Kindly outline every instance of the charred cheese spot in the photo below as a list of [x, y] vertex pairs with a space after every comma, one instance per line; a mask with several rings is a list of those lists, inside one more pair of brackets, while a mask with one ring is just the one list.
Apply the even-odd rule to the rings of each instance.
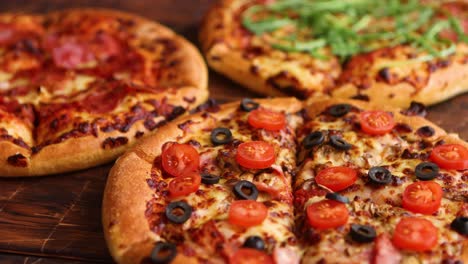
[[8, 157], [7, 160], [8, 164], [9, 164], [16, 167], [27, 167], [28, 165], [28, 161], [26, 157], [22, 154], [19, 153]]
[[117, 148], [124, 145], [128, 143], [128, 138], [126, 137], [118, 137], [114, 138], [110, 137], [103, 141], [101, 146], [102, 146], [103, 149], [110, 149]]

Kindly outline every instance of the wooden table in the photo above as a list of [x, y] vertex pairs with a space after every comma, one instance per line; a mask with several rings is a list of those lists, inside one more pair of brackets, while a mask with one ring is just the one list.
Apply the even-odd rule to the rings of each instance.
[[[0, 263], [112, 263], [103, 238], [100, 218], [102, 193], [111, 164], [69, 174], [29, 179], [0, 179]], [[45, 12], [72, 7], [107, 7], [133, 12], [158, 21], [169, 26], [193, 42], [197, 44], [197, 28], [204, 13], [214, 0], [72, 0], [2, 0], [0, 4], [0, 11], [5, 12], [19, 11], [24, 12]], [[468, 93], [430, 108], [428, 118], [449, 131], [459, 133], [463, 139], [468, 140]], [[234, 100], [244, 96], [255, 97], [256, 95], [247, 91], [216, 73], [210, 71], [210, 86], [211, 96], [221, 102]]]

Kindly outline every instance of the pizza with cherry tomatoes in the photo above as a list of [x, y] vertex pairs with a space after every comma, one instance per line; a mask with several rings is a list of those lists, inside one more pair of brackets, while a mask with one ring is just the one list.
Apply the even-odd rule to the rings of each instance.
[[33, 176], [59, 173], [91, 167], [114, 159], [140, 138], [154, 133], [160, 126], [202, 103], [207, 97], [207, 74], [206, 67], [198, 51], [187, 41], [162, 25], [134, 15], [108, 10], [75, 9], [42, 15], [0, 14], [0, 176]]
[[103, 228], [111, 254], [118, 263], [264, 263], [287, 264], [310, 263], [459, 263], [468, 261], [468, 173], [468, 144], [455, 136], [446, 134], [443, 130], [420, 116], [416, 109], [423, 110], [420, 104], [406, 110], [382, 107], [355, 100], [312, 100], [304, 103], [291, 98], [248, 100], [223, 105], [207, 104], [191, 115], [173, 121], [160, 129], [156, 135], [147, 138], [118, 159], [109, 176], [103, 200]]
[[220, 0], [207, 12], [199, 37], [207, 62], [214, 69], [255, 92], [271, 96], [295, 96], [302, 99], [323, 95], [339, 98], [364, 98], [376, 103], [401, 107], [408, 107], [411, 101], [434, 104], [468, 91], [468, 3], [464, 0], [322, 0]]

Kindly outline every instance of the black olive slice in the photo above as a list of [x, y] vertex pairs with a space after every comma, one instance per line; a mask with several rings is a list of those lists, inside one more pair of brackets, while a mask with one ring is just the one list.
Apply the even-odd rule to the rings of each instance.
[[464, 217], [460, 216], [460, 217], [455, 218], [450, 225], [452, 229], [462, 235], [468, 235], [468, 217]]
[[181, 224], [185, 222], [191, 217], [192, 211], [192, 207], [185, 202], [183, 201], [175, 201], [177, 202], [172, 202], [168, 204], [166, 208], [165, 213], [166, 216], [169, 221], [177, 224]]
[[249, 112], [258, 108], [259, 106], [260, 105], [251, 99], [249, 98], [245, 98], [243, 99], [242, 100], [240, 106], [243, 111], [248, 112]]
[[323, 143], [325, 138], [324, 134], [320, 131], [315, 131], [306, 136], [302, 142], [304, 148], [309, 149], [313, 147], [314, 146], [319, 145]]
[[350, 202], [348, 198], [339, 194], [340, 193], [330, 192], [332, 193], [327, 193], [325, 197], [328, 199], [337, 201], [343, 203], [348, 203]]
[[234, 187], [233, 189], [234, 193], [239, 199], [248, 200], [256, 200], [259, 194], [258, 190], [255, 185], [251, 182], [244, 180], [240, 180], [242, 181], [237, 182]]
[[330, 144], [335, 148], [339, 150], [348, 150], [353, 146], [350, 144], [340, 137], [336, 135], [332, 135], [331, 137], [330, 135]]
[[249, 236], [245, 241], [243, 245], [243, 247], [256, 249], [259, 250], [264, 250], [265, 248], [265, 244], [262, 238], [258, 236]]
[[438, 174], [439, 172], [439, 168], [436, 164], [429, 162], [422, 162], [416, 166], [415, 171], [416, 177], [420, 180], [426, 181], [434, 179]]
[[212, 130], [210, 138], [211, 138], [211, 142], [215, 145], [220, 145], [230, 143], [232, 140], [232, 134], [230, 130], [227, 128], [219, 127]]
[[378, 184], [382, 184], [382, 185], [390, 183], [392, 179], [392, 175], [390, 171], [388, 169], [381, 167], [373, 167], [368, 171], [368, 175], [372, 182]]
[[347, 114], [351, 109], [351, 105], [347, 104], [337, 104], [328, 108], [327, 113], [332, 116], [337, 117], [341, 117]]
[[177, 250], [175, 245], [171, 243], [162, 242], [158, 242], [154, 247], [151, 252], [151, 262], [155, 264], [165, 264], [169, 263], [175, 258], [177, 254]]
[[201, 182], [204, 184], [210, 185], [218, 183], [220, 181], [220, 177], [216, 175], [207, 173], [202, 173], [201, 176]]
[[355, 241], [361, 243], [369, 243], [373, 241], [376, 237], [376, 232], [374, 228], [370, 226], [364, 225], [352, 224], [350, 230], [350, 237]]

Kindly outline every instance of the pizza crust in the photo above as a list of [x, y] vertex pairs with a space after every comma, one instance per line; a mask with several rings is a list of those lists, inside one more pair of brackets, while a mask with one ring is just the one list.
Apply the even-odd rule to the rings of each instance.
[[[155, 133], [157, 129], [150, 131], [145, 127], [142, 120], [134, 123], [126, 133], [116, 131], [107, 133], [99, 130], [97, 136], [89, 135], [67, 139], [60, 143], [47, 145], [37, 153], [32, 153], [32, 151], [18, 146], [6, 141], [0, 141], [0, 177], [36, 176], [60, 173], [83, 169], [110, 162], [120, 155], [137, 141], [135, 136], [137, 132], [144, 132], [145, 136]], [[204, 102], [208, 97], [208, 75], [206, 66], [202, 57], [198, 51], [192, 44], [169, 29], [156, 22], [153, 22], [138, 16], [117, 11], [102, 9], [73, 9], [51, 13], [46, 17], [57, 17], [65, 15], [69, 17], [87, 14], [91, 16], [108, 16], [134, 20], [140, 32], [136, 33], [146, 38], [164, 38], [172, 40], [178, 48], [176, 52], [169, 53], [168, 58], [178, 62], [173, 68], [178, 74], [174, 80], [175, 90], [170, 87], [166, 91], [152, 97], [152, 99], [163, 100], [167, 97], [167, 103], [176, 106], [180, 106], [187, 110], [192, 109]], [[118, 138], [124, 137], [129, 141], [124, 144], [111, 148], [103, 149], [102, 144], [108, 138]], [[27, 167], [14, 166], [7, 161], [9, 157], [18, 154], [23, 155], [27, 161]], [[98, 115], [94, 117], [106, 117], [111, 115], [103, 116]], [[39, 142], [32, 142], [32, 147]]]
[[[161, 240], [159, 236], [150, 230], [145, 214], [147, 202], [153, 198], [155, 192], [148, 187], [147, 181], [150, 177], [150, 172], [154, 159], [161, 154], [161, 148], [164, 143], [177, 140], [184, 132], [177, 126], [189, 120], [200, 123], [202, 127], [208, 120], [199, 113], [191, 115], [179, 118], [159, 129], [157, 134], [142, 140], [133, 148], [119, 158], [110, 173], [104, 194], [102, 214], [105, 237], [112, 256], [119, 263], [139, 263], [144, 256], [149, 256], [151, 250], [156, 242]], [[302, 103], [293, 98], [276, 98], [255, 100], [268, 109], [293, 113], [299, 111], [302, 107]], [[239, 101], [222, 105], [213, 115], [218, 116], [225, 116], [239, 108]], [[196, 258], [179, 254], [173, 263], [198, 263]]]

